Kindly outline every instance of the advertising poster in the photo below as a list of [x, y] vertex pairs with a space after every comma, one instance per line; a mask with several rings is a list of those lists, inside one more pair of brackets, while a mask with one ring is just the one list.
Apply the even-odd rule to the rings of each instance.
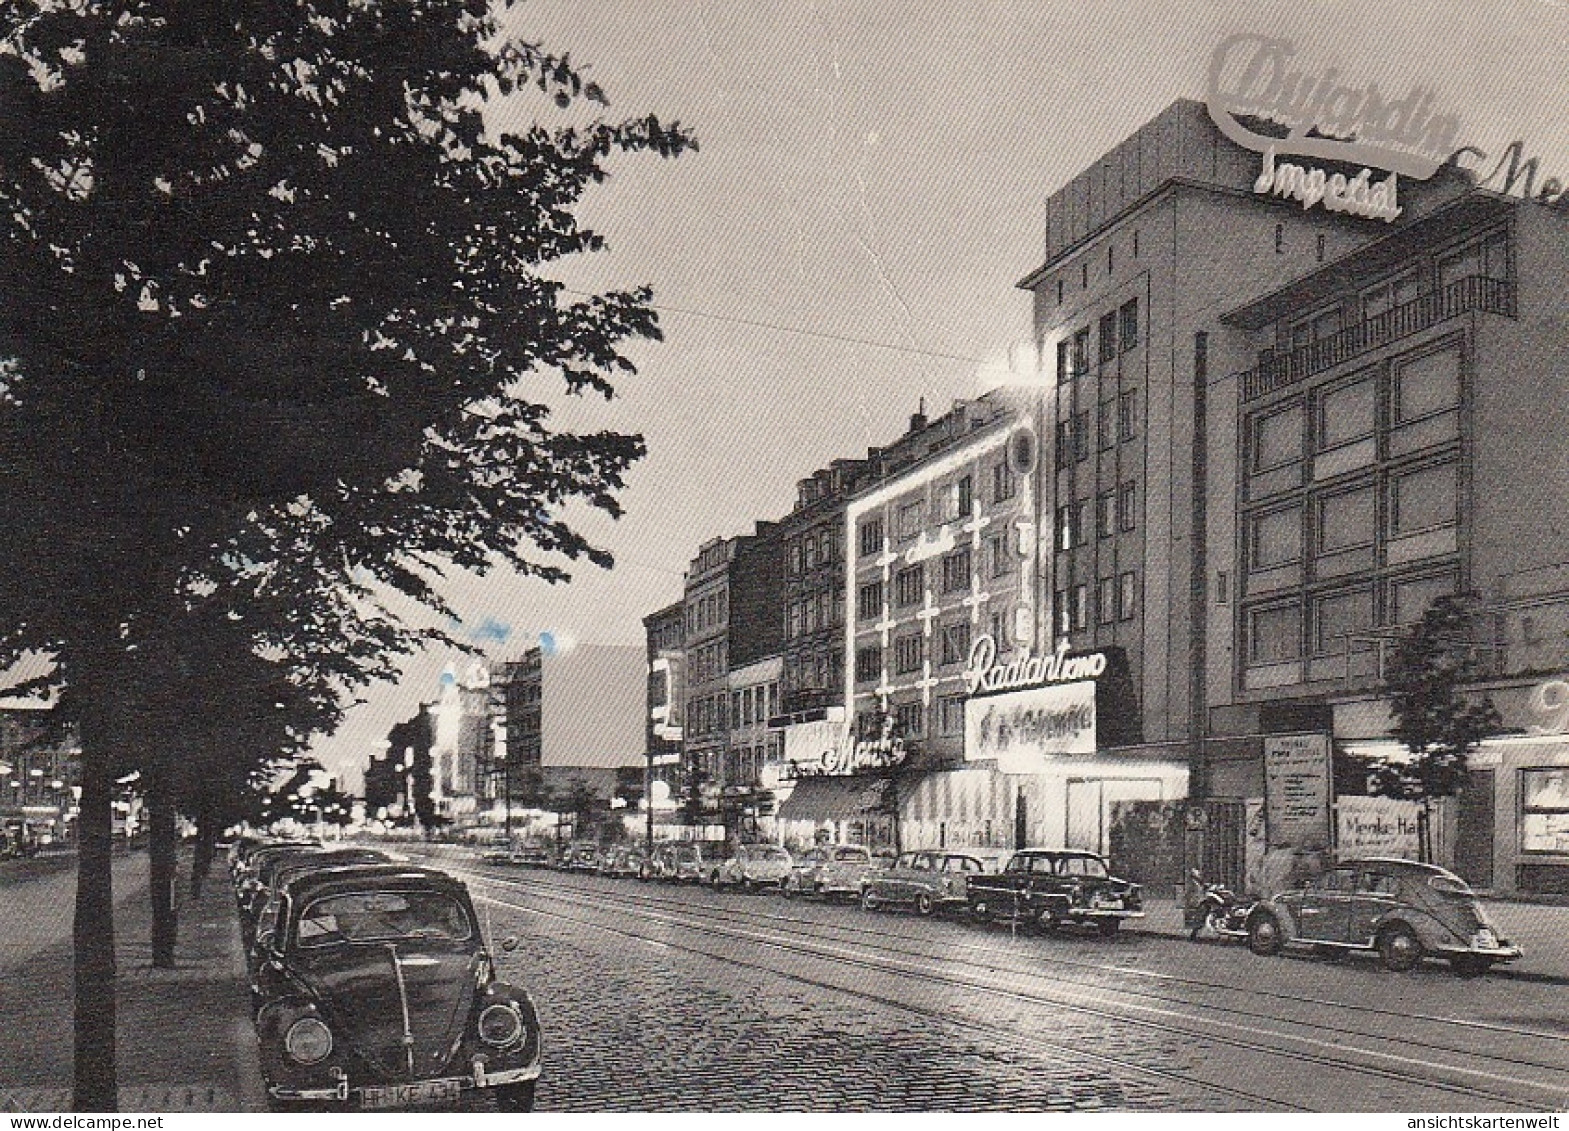
[[1337, 856], [1341, 861], [1367, 857], [1386, 857], [1418, 860], [1420, 849], [1419, 816], [1420, 807], [1416, 802], [1379, 797], [1346, 796], [1336, 801]]
[[1270, 846], [1305, 851], [1326, 850], [1330, 845], [1330, 756], [1328, 735], [1275, 735], [1266, 738], [1264, 744], [1266, 827]]
[[965, 754], [968, 761], [995, 760], [1000, 773], [1041, 773], [1044, 758], [1056, 755], [1092, 754], [1096, 748], [1095, 682], [1087, 680], [1066, 684], [1053, 684], [1002, 695], [969, 700], [966, 704], [966, 731]]

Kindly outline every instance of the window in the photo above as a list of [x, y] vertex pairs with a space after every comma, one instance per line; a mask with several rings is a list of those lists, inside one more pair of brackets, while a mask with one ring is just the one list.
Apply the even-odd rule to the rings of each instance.
[[967, 475], [960, 478], [954, 487], [958, 516], [962, 518], [969, 517], [973, 512], [974, 493], [972, 477]]
[[1115, 442], [1114, 423], [1116, 404], [1112, 400], [1100, 403], [1097, 418], [1097, 427], [1096, 432], [1098, 448], [1103, 451], [1112, 448]]
[[921, 564], [898, 571], [895, 578], [896, 603], [902, 607], [922, 602], [924, 598], [924, 568]]
[[1522, 812], [1521, 829], [1521, 850], [1527, 852], [1548, 852], [1561, 853], [1569, 850], [1569, 771], [1560, 767], [1519, 770], [1519, 792]]
[[857, 593], [857, 610], [859, 619], [866, 619], [878, 616], [882, 611], [884, 592], [883, 584], [880, 580], [859, 586]]
[[1107, 270], [1108, 276], [1114, 272], [1114, 245], [1108, 244], [1106, 249], [1107, 261]]
[[1375, 422], [1375, 382], [1370, 377], [1324, 392], [1318, 404], [1316, 446], [1319, 451], [1331, 449], [1367, 438], [1373, 434]]
[[882, 552], [884, 539], [882, 518], [872, 518], [862, 522], [859, 528], [859, 553], [864, 556], [873, 556], [878, 555]]
[[1416, 300], [1420, 290], [1420, 272], [1413, 271], [1363, 292], [1362, 299], [1363, 319], [1370, 320], [1380, 316], [1391, 310]]
[[999, 653], [1009, 651], [1012, 645], [1009, 627], [1010, 610], [1004, 608], [994, 608], [988, 612], [988, 631], [995, 642]]
[[1448, 463], [1431, 466], [1401, 475], [1391, 481], [1390, 523], [1392, 536], [1396, 537], [1455, 524], [1457, 519], [1458, 464]]
[[1066, 339], [1056, 342], [1056, 372], [1059, 386], [1065, 386], [1072, 375], [1070, 368], [1070, 342]]
[[1132, 620], [1135, 614], [1136, 600], [1136, 577], [1135, 572], [1123, 572], [1119, 578], [1119, 607], [1118, 616], [1119, 620]]
[[1135, 530], [1136, 494], [1136, 484], [1132, 480], [1119, 484], [1116, 502], [1116, 517], [1118, 529], [1124, 532]]
[[1104, 363], [1114, 360], [1117, 354], [1117, 315], [1113, 312], [1105, 315], [1099, 320], [1099, 362]]
[[1017, 483], [1012, 471], [1006, 461], [1000, 461], [992, 466], [992, 503], [999, 503], [1013, 498], [1017, 490]]
[[1370, 486], [1359, 489], [1327, 496], [1318, 500], [1317, 527], [1317, 551], [1326, 554], [1355, 547], [1371, 545], [1374, 541], [1375, 523], [1375, 490]]
[[987, 539], [986, 548], [988, 563], [988, 575], [993, 578], [1004, 576], [1013, 571], [1013, 558], [1008, 548], [1008, 535], [1005, 533], [991, 534]]
[[1452, 595], [1458, 590], [1457, 577], [1452, 572], [1441, 574], [1395, 581], [1390, 584], [1389, 619], [1393, 624], [1408, 624], [1419, 620], [1432, 602], [1441, 597]]
[[942, 592], [947, 593], [966, 591], [970, 588], [971, 563], [971, 550], [966, 548], [945, 556], [942, 561]]
[[1096, 504], [1096, 528], [1098, 536], [1103, 538], [1112, 536], [1115, 531], [1113, 506], [1115, 495], [1110, 492], [1097, 495]]
[[1056, 513], [1057, 545], [1059, 550], [1065, 551], [1072, 549], [1075, 544], [1072, 526], [1072, 507], [1060, 507]]
[[804, 541], [804, 565], [806, 569], [813, 569], [819, 562], [818, 541], [815, 535], [807, 535]]
[[800, 574], [802, 567], [802, 547], [799, 541], [791, 541], [789, 548], [789, 564], [788, 568], [790, 574]]
[[1274, 249], [1276, 254], [1281, 254], [1284, 250], [1284, 228], [1283, 224], [1276, 224], [1274, 234]]
[[804, 622], [803, 607], [799, 602], [791, 602], [789, 606], [789, 614], [787, 634], [791, 639], [802, 635]]
[[1089, 612], [1088, 608], [1089, 596], [1088, 587], [1085, 583], [1074, 587], [1073, 594], [1073, 625], [1075, 631], [1083, 631], [1087, 629], [1089, 620]]
[[895, 638], [895, 673], [905, 674], [921, 670], [923, 658], [923, 637], [918, 633], [911, 633]]
[[1118, 440], [1124, 441], [1132, 439], [1136, 435], [1137, 419], [1137, 390], [1126, 390], [1118, 395]]
[[1301, 652], [1300, 627], [1300, 606], [1293, 604], [1253, 610], [1248, 619], [1249, 632], [1248, 653], [1249, 661], [1254, 664], [1266, 664], [1299, 659]]
[[874, 682], [880, 678], [882, 666], [882, 648], [876, 644], [857, 648], [855, 663], [855, 675], [857, 682]]
[[1303, 410], [1300, 402], [1282, 410], [1255, 418], [1252, 431], [1252, 468], [1254, 472], [1262, 472], [1294, 462], [1301, 458]]
[[964, 731], [965, 711], [965, 699], [961, 696], [945, 696], [938, 700], [940, 732], [946, 735], [960, 734]]
[[1313, 650], [1315, 654], [1342, 654], [1346, 651], [1348, 635], [1370, 629], [1374, 623], [1373, 593], [1371, 589], [1359, 589], [1350, 591], [1325, 595], [1316, 598], [1313, 605]]
[[1058, 421], [1055, 427], [1055, 466], [1058, 471], [1070, 466], [1072, 462], [1072, 431], [1071, 420]]
[[1073, 446], [1076, 461], [1083, 461], [1088, 459], [1091, 453], [1090, 440], [1090, 414], [1088, 409], [1075, 414], [1073, 418]]
[[1071, 509], [1071, 522], [1073, 533], [1074, 545], [1081, 545], [1087, 542], [1089, 538], [1092, 501], [1086, 499], [1075, 503]]
[[1294, 350], [1303, 348], [1313, 343], [1324, 340], [1340, 332], [1342, 328], [1342, 314], [1339, 307], [1334, 307], [1295, 324], [1290, 330], [1290, 348]]
[[1326, 236], [1323, 234], [1318, 234], [1316, 240], [1316, 261], [1321, 263], [1325, 260], [1326, 246]]
[[1073, 376], [1079, 376], [1088, 372], [1089, 366], [1089, 342], [1090, 332], [1087, 327], [1075, 333], [1073, 338], [1072, 351], [1072, 360]]
[[1132, 299], [1122, 305], [1119, 310], [1120, 322], [1120, 345], [1123, 353], [1135, 348], [1139, 345], [1139, 312], [1137, 299]]
[[1056, 590], [1054, 604], [1057, 616], [1057, 630], [1060, 635], [1064, 635], [1071, 631], [1071, 610], [1069, 602], [1069, 595], [1067, 589]]
[[1057, 296], [1056, 301], [1059, 306], [1064, 302], [1064, 286], [1063, 281], [1060, 277], [1056, 282], [1056, 286]]
[[1114, 623], [1116, 616], [1116, 598], [1117, 594], [1116, 579], [1111, 577], [1099, 579], [1097, 590], [1097, 619], [1099, 624], [1106, 625]]
[[1460, 402], [1460, 358], [1458, 346], [1397, 364], [1393, 383], [1392, 424], [1398, 426], [1455, 408]]
[[1442, 258], [1439, 263], [1439, 286], [1445, 287], [1467, 277], [1480, 276], [1501, 280], [1508, 280], [1508, 256], [1507, 237], [1503, 232], [1497, 232], [1483, 240], [1471, 244], [1458, 253]]
[[1272, 510], [1266, 515], [1257, 515], [1249, 525], [1249, 567], [1256, 569], [1269, 569], [1292, 562], [1299, 562], [1302, 557], [1302, 507], [1288, 507], [1283, 510]]
[[924, 503], [918, 500], [901, 505], [898, 511], [898, 536], [901, 541], [911, 540], [919, 534], [924, 524]]
[[898, 704], [895, 709], [895, 721], [900, 733], [905, 736], [917, 736], [924, 733], [924, 724], [922, 703], [916, 702]]
[[967, 661], [970, 649], [970, 625], [967, 620], [946, 625], [942, 628], [941, 645], [941, 664], [946, 665], [961, 664]]

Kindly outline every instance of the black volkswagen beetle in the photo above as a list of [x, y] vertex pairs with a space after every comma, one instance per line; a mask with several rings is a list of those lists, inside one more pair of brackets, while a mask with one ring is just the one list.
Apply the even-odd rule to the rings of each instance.
[[433, 868], [372, 866], [328, 869], [299, 876], [285, 888], [255, 968], [256, 1025], [268, 1101], [275, 1110], [312, 1106], [367, 1110], [453, 1102], [482, 1089], [501, 1111], [530, 1111], [541, 1066], [541, 1035], [535, 1007], [526, 991], [498, 981], [465, 885]]

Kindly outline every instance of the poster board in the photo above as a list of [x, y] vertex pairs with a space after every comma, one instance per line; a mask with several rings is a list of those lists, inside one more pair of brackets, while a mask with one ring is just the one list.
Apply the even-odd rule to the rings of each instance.
[[1306, 852], [1326, 850], [1330, 847], [1330, 738], [1324, 734], [1301, 734], [1297, 735], [1269, 735], [1264, 740], [1265, 810], [1268, 843], [1271, 848], [1286, 848]]

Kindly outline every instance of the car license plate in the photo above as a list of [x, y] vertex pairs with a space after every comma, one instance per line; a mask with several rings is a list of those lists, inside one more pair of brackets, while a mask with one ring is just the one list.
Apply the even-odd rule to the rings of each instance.
[[1497, 938], [1492, 930], [1483, 928], [1473, 936], [1473, 946], [1482, 949], [1493, 949], [1497, 947]]
[[364, 1087], [361, 1091], [361, 1107], [367, 1109], [379, 1109], [443, 1101], [457, 1098], [461, 1092], [461, 1082], [454, 1080], [445, 1080], [406, 1084]]
[[1112, 897], [1101, 897], [1096, 899], [1095, 906], [1099, 908], [1113, 910], [1121, 910], [1123, 906], [1123, 902], [1120, 898]]

